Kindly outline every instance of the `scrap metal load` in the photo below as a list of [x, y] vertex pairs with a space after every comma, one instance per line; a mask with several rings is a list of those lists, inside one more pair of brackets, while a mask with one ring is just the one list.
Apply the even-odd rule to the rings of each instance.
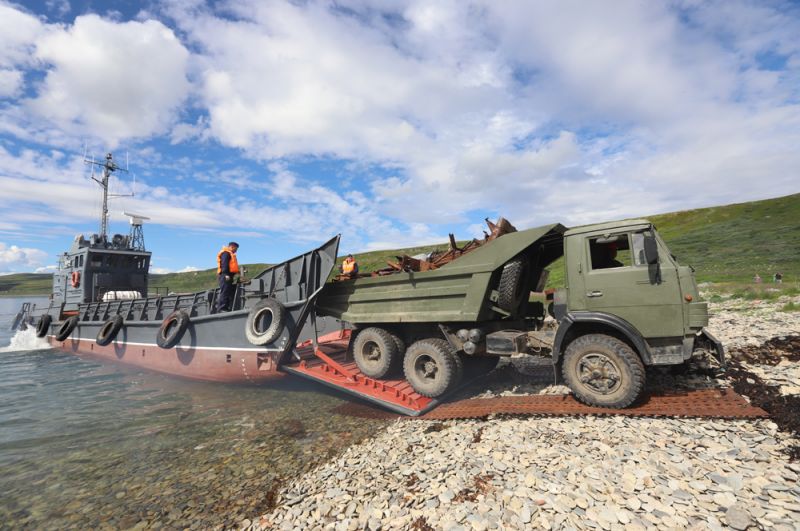
[[449, 234], [449, 245], [447, 251], [434, 251], [422, 257], [404, 254], [395, 257], [397, 261], [387, 261], [387, 267], [368, 273], [362, 273], [355, 275], [340, 274], [334, 277], [334, 281], [350, 280], [356, 278], [382, 276], [403, 272], [421, 272], [435, 270], [480, 247], [508, 233], [517, 232], [516, 228], [504, 218], [500, 217], [496, 223], [491, 222], [488, 218], [484, 219], [490, 232], [484, 231], [484, 238], [472, 240], [459, 247], [453, 233]]

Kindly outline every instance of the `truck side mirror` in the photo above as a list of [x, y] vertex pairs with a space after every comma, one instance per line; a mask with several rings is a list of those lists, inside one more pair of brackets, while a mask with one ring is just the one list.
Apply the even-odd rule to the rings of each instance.
[[658, 252], [657, 243], [654, 235], [650, 234], [644, 236], [644, 250], [646, 263], [649, 265], [658, 264]]

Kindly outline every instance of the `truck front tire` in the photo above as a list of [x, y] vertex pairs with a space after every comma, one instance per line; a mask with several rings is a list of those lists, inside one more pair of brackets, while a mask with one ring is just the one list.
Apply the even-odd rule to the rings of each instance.
[[359, 331], [353, 343], [353, 356], [360, 371], [369, 377], [378, 379], [383, 378], [399, 366], [402, 354], [400, 348], [401, 340], [391, 333], [384, 329], [375, 326]]
[[445, 339], [423, 339], [416, 342], [409, 347], [404, 358], [404, 372], [407, 380], [418, 394], [431, 398], [441, 396], [456, 386], [460, 380], [463, 369], [460, 358], [456, 352]]
[[645, 371], [641, 359], [627, 344], [616, 338], [602, 334], [588, 334], [572, 341], [567, 348], [563, 359], [562, 372], [564, 379], [579, 401], [594, 406], [622, 409], [630, 406], [639, 396], [645, 384]]

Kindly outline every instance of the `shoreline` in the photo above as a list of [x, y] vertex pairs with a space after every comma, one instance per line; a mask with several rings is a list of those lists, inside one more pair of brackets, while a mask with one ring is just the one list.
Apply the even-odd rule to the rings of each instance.
[[[241, 528], [255, 531], [265, 529], [515, 529], [520, 528], [617, 530], [622, 529], [746, 529], [752, 525], [781, 530], [797, 529], [800, 518], [800, 465], [787, 456], [798, 439], [771, 420], [726, 420], [624, 417], [491, 417], [481, 420], [413, 421], [398, 419], [372, 439], [347, 448], [341, 456], [284, 485], [277, 494], [275, 510], [241, 522]], [[778, 312], [782, 304], [800, 300], [797, 296], [770, 301], [727, 299], [711, 304], [713, 314], [709, 329], [723, 341], [727, 351], [759, 347], [772, 338], [800, 335], [800, 312]], [[765, 384], [778, 385], [783, 395], [800, 391], [800, 363], [783, 361], [772, 365], [754, 365], [742, 359], [743, 367], [756, 369]], [[531, 373], [483, 391], [482, 396], [560, 391], [552, 385], [552, 368], [537, 381], [533, 369]], [[734, 385], [731, 380], [714, 378], [702, 373], [685, 376], [679, 383], [690, 386]], [[667, 378], [666, 371], [659, 371], [656, 378]]]

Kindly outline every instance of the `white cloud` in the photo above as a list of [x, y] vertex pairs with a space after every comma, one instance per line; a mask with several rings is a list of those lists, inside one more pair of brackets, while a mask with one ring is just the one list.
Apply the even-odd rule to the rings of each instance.
[[35, 99], [29, 101], [30, 108], [64, 130], [97, 138], [113, 148], [121, 138], [146, 137], [164, 132], [171, 126], [175, 113], [188, 94], [189, 84], [186, 75], [189, 53], [169, 28], [156, 20], [115, 22], [91, 14], [77, 17], [71, 26], [52, 26], [47, 34], [37, 39], [35, 56], [50, 67]]
[[[359, 250], [443, 240], [439, 226], [503, 214], [520, 228], [557, 220], [571, 224], [795, 193], [800, 150], [800, 16], [793, 6], [732, 1], [652, 3], [623, 0], [603, 5], [583, 2], [383, 1], [356, 0], [293, 2], [279, 0], [205, 3], [191, 0], [166, 3], [167, 14], [141, 12], [133, 22], [115, 22], [84, 14], [68, 25], [49, 25], [12, 7], [0, 5], [0, 26], [9, 31], [0, 33], [0, 94], [36, 93], [36, 97], [1, 108], [0, 130], [10, 136], [76, 150], [87, 133], [110, 145], [123, 139], [166, 135], [173, 144], [200, 148], [214, 140], [262, 163], [269, 171], [198, 169], [189, 161], [171, 165], [150, 152], [152, 172], [139, 181], [136, 198], [124, 200], [124, 207], [150, 216], [154, 222], [228, 232], [233, 218], [240, 232], [281, 235], [292, 240], [317, 241], [342, 231], [349, 248]], [[86, 181], [80, 161], [27, 151], [12, 155], [0, 144], [0, 205], [15, 223], [44, 220], [48, 215], [84, 220], [96, 217], [96, 185]], [[343, 174], [324, 180], [293, 171], [294, 161], [329, 160]], [[28, 69], [39, 69], [44, 78], [37, 86], [25, 87]]]
[[[190, 11], [175, 14], [176, 21], [200, 50], [201, 98], [209, 113], [208, 134], [253, 156], [268, 159], [311, 155], [367, 161], [397, 168], [396, 175], [371, 181], [373, 211], [408, 222], [462, 222], [467, 211], [500, 212], [529, 223], [563, 220], [605, 219], [633, 212], [653, 212], [735, 200], [731, 187], [760, 197], [795, 192], [789, 177], [799, 165], [797, 113], [798, 18], [777, 8], [734, 2], [702, 4], [620, 2], [612, 5], [587, 5], [583, 2], [452, 2], [437, 4], [414, 0], [400, 3], [350, 1], [338, 3], [239, 2], [226, 4], [224, 17], [192, 3]], [[758, 66], [758, 55], [776, 49], [796, 73], [768, 71]], [[284, 182], [273, 179], [274, 192], [280, 196]], [[674, 194], [675, 186], [685, 186], [685, 194]]]
[[38, 249], [19, 247], [15, 245], [9, 245], [0, 241], [0, 271], [7, 272], [12, 272], [20, 270], [26, 270], [40, 266], [47, 257], [47, 253]]

